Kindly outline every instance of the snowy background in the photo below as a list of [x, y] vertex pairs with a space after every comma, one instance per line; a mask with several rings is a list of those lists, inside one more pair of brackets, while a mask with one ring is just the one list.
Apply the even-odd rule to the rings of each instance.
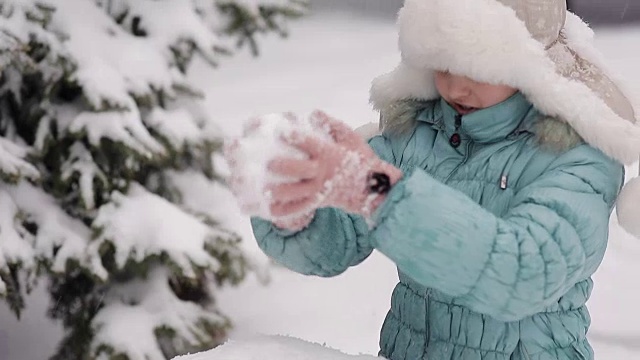
[[[257, 60], [246, 54], [233, 57], [216, 70], [196, 65], [190, 76], [208, 93], [207, 109], [229, 135], [237, 134], [244, 121], [252, 116], [271, 112], [292, 111], [305, 116], [317, 107], [344, 120], [355, 127], [376, 120], [377, 116], [368, 105], [368, 87], [373, 77], [394, 67], [398, 60], [395, 42], [395, 29], [392, 23], [378, 18], [358, 17], [326, 13], [320, 13], [292, 24], [290, 40], [284, 41], [271, 36], [261, 43], [262, 55]], [[246, 240], [244, 247], [270, 269], [270, 282], [266, 287], [252, 276], [241, 287], [226, 289], [218, 299], [220, 308], [234, 320], [236, 326], [231, 338], [242, 338], [256, 334], [282, 334], [304, 339], [352, 354], [377, 354], [379, 330], [389, 305], [391, 291], [397, 281], [395, 266], [377, 252], [361, 265], [336, 278], [324, 279], [305, 277], [271, 265], [254, 243], [247, 219], [240, 216], [232, 198], [216, 199], [229, 204], [221, 218], [240, 232]], [[640, 359], [640, 242], [624, 234], [613, 220], [610, 246], [605, 262], [596, 276], [596, 286], [590, 305], [593, 321], [591, 336], [598, 359]], [[4, 303], [0, 303], [0, 360], [46, 360], [59, 338], [59, 329], [44, 318], [46, 296], [37, 292], [28, 299], [27, 312], [21, 322], [16, 322], [5, 307]], [[615, 68], [635, 89], [640, 90], [640, 25], [630, 25], [623, 28], [597, 28], [597, 44]], [[219, 359], [213, 356], [198, 356], [198, 360]]]

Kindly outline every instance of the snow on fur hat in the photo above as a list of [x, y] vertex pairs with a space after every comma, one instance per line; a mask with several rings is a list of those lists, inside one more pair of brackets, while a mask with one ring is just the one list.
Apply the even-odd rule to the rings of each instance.
[[[509, 85], [520, 90], [537, 109], [547, 115], [565, 122], [588, 143], [620, 162], [627, 165], [637, 161], [640, 154], [640, 128], [637, 124], [640, 108], [632, 105], [629, 94], [604, 66], [601, 56], [593, 44], [593, 32], [582, 20], [567, 10], [566, 0], [407, 0], [398, 17], [401, 63], [392, 71], [375, 79], [371, 91], [371, 101], [376, 109], [381, 111], [399, 100], [431, 100], [439, 97], [434, 82], [434, 70], [448, 71], [488, 83]], [[617, 210], [621, 226], [640, 239], [640, 177], [626, 185], [618, 199]]]

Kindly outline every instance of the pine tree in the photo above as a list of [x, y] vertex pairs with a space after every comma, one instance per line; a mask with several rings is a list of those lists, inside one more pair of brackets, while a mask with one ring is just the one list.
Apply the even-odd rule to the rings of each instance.
[[213, 297], [220, 286], [238, 284], [252, 267], [238, 246], [240, 237], [215, 219], [207, 209], [220, 204], [191, 202], [198, 192], [223, 188], [211, 160], [221, 147], [220, 131], [201, 107], [202, 92], [190, 85], [185, 73], [196, 55], [215, 65], [220, 55], [234, 51], [233, 40], [257, 53], [256, 33], [265, 32], [286, 34], [285, 19], [304, 14], [307, 0], [0, 0], [0, 297], [7, 301], [18, 317], [24, 309], [23, 297], [39, 278], [48, 281], [51, 300], [50, 315], [64, 324], [66, 335], [52, 359], [158, 360], [215, 346], [223, 339], [231, 323], [216, 305]]

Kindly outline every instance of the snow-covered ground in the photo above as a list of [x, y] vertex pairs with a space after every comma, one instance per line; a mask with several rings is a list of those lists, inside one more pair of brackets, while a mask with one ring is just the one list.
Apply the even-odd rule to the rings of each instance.
[[312, 343], [291, 337], [273, 335], [275, 336], [255, 336], [244, 339], [234, 339], [213, 350], [196, 354], [180, 356], [172, 360], [209, 360], [216, 359], [235, 360], [239, 359], [244, 360], [379, 360], [379, 357], [368, 355], [349, 355], [321, 344]]
[[[252, 116], [271, 112], [292, 111], [304, 116], [318, 107], [356, 126], [376, 120], [376, 115], [368, 106], [368, 87], [373, 77], [394, 67], [398, 60], [393, 24], [379, 20], [324, 14], [293, 24], [290, 39], [284, 42], [272, 36], [264, 40], [262, 58], [254, 59], [247, 55], [240, 55], [222, 63], [221, 69], [210, 71], [202, 66], [191, 75], [209, 93], [208, 109], [229, 134], [236, 134], [244, 121]], [[277, 267], [272, 267], [270, 285], [264, 286], [253, 276], [241, 287], [226, 289], [218, 299], [221, 309], [231, 316], [236, 326], [231, 338], [242, 339], [258, 334], [281, 334], [303, 339], [351, 354], [377, 354], [379, 330], [389, 305], [391, 291], [397, 280], [395, 268], [391, 262], [375, 252], [366, 262], [333, 279], [305, 277]], [[619, 229], [613, 220], [611, 244], [605, 262], [596, 277], [596, 287], [590, 304], [593, 318], [592, 338], [599, 360], [640, 359], [640, 291], [640, 240], [634, 240]], [[0, 360], [44, 360], [52, 351], [58, 336], [57, 328], [41, 318], [45, 308], [44, 295], [32, 296], [29, 310], [23, 322], [16, 324], [0, 304]], [[598, 31], [598, 45], [607, 55], [608, 60], [636, 89], [640, 89], [640, 27], [623, 29], [604, 29]], [[235, 360], [266, 359], [263, 350], [274, 344], [253, 342], [253, 346], [219, 351], [184, 360]], [[241, 217], [230, 198], [216, 200], [230, 204], [220, 215], [224, 222], [231, 223], [248, 239], [244, 246], [266, 265], [267, 261], [254, 243], [247, 219]], [[288, 340], [277, 342], [289, 346], [292, 354], [304, 348], [317, 350], [318, 358], [328, 350]], [[282, 360], [298, 359], [310, 357], [280, 358]]]
[[[293, 26], [291, 37], [286, 43], [271, 39], [265, 40], [261, 58], [256, 60], [245, 56], [222, 65], [222, 70], [207, 75], [200, 71], [198, 80], [210, 96], [209, 109], [230, 134], [236, 134], [245, 120], [252, 116], [272, 112], [291, 111], [304, 115], [318, 107], [356, 126], [377, 120], [368, 103], [368, 88], [373, 77], [394, 67], [398, 60], [393, 24], [380, 21], [334, 15], [323, 15], [310, 18]], [[253, 278], [237, 289], [226, 290], [219, 299], [220, 305], [235, 321], [236, 328], [231, 338], [245, 337], [255, 333], [288, 335], [328, 346], [352, 354], [377, 354], [379, 330], [389, 305], [391, 291], [397, 280], [394, 264], [375, 252], [366, 262], [336, 278], [326, 279], [301, 276], [284, 269], [273, 267], [271, 282], [266, 288]], [[640, 359], [640, 242], [623, 233], [613, 219], [611, 244], [605, 262], [596, 277], [596, 287], [590, 304], [593, 318], [592, 338], [598, 359]], [[640, 27], [597, 30], [597, 44], [605, 52], [610, 63], [635, 89], [640, 89], [640, 46]], [[252, 351], [234, 352], [234, 358], [227, 357], [231, 352], [215, 351], [209, 355], [195, 358], [199, 360], [227, 359], [238, 360], [252, 359]], [[246, 219], [238, 219], [238, 225], [247, 239], [252, 237]], [[260, 256], [254, 243], [246, 243], [248, 249]], [[257, 346], [255, 351], [259, 353], [264, 347]]]

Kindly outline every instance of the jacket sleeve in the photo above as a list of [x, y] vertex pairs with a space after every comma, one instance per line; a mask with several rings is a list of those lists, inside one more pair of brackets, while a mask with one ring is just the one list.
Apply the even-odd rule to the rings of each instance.
[[369, 242], [368, 235], [368, 226], [362, 219], [333, 208], [318, 209], [311, 224], [306, 228], [298, 232], [292, 232], [278, 228], [270, 222], [263, 219], [255, 218], [251, 220], [255, 236], [261, 249], [271, 258], [280, 264], [298, 273], [326, 277], [335, 276], [342, 273], [351, 266], [357, 265], [369, 256], [373, 249]]
[[399, 270], [425, 286], [437, 289], [451, 296], [457, 297], [461, 305], [503, 321], [515, 321], [541, 311], [556, 302], [577, 283], [590, 277], [601, 263], [607, 243], [609, 218], [624, 177], [624, 168], [595, 149], [583, 144], [558, 157], [543, 174], [515, 194], [505, 215], [498, 217], [486, 210], [462, 193], [440, 183], [423, 171], [417, 170], [397, 184], [374, 216], [376, 226], [371, 235], [374, 246], [397, 264]]
[[[251, 218], [252, 227], [259, 246], [266, 254], [277, 262], [292, 270], [302, 274], [328, 277], [340, 274], [349, 268], [362, 262], [371, 254], [373, 248], [369, 240], [369, 226], [361, 216], [346, 213], [334, 208], [325, 208], [317, 210], [313, 220], [306, 228], [298, 232], [292, 232], [278, 228], [269, 221], [258, 218]], [[377, 136], [370, 140], [369, 144], [382, 159], [393, 164], [394, 160], [390, 146], [385, 137]]]

